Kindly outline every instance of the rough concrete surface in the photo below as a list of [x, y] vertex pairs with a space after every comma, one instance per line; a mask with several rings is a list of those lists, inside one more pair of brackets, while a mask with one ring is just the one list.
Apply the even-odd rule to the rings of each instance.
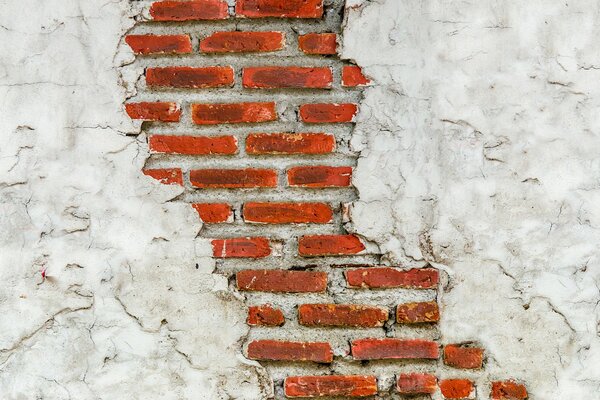
[[[349, 0], [343, 40], [344, 57], [355, 60], [377, 84], [366, 91], [352, 145], [360, 154], [355, 180], [359, 195], [348, 228], [379, 244], [388, 264], [421, 265], [429, 262], [447, 272], [450, 282], [442, 299], [442, 342], [477, 340], [487, 350], [486, 372], [473, 378], [524, 379], [533, 399], [600, 399], [600, 270], [597, 245], [600, 241], [599, 180], [600, 45], [598, 41], [600, 5], [592, 0], [574, 2], [489, 0], [463, 1]], [[172, 201], [183, 189], [161, 185], [140, 173], [148, 156], [145, 139], [124, 113], [122, 103], [135, 94], [136, 70], [122, 67], [133, 62], [134, 56], [122, 46], [122, 35], [133, 26], [138, 11], [127, 0], [0, 0], [0, 276], [0, 391], [3, 399], [265, 399], [272, 393], [265, 369], [241, 357], [240, 349], [247, 333], [244, 304], [229, 291], [226, 277], [215, 273], [208, 244], [197, 237], [202, 227], [190, 205]]]

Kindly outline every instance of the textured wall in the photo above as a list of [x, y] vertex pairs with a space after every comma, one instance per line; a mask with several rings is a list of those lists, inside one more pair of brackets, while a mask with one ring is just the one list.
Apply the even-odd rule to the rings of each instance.
[[445, 341], [476, 339], [488, 350], [487, 370], [493, 377], [510, 373], [527, 381], [533, 399], [600, 398], [600, 324], [600, 270], [597, 245], [599, 237], [599, 85], [598, 3], [594, 1], [567, 2], [547, 1], [378, 1], [353, 2], [345, 30], [343, 56], [356, 60], [380, 86], [368, 89], [352, 144], [362, 153], [354, 180], [361, 196], [352, 213], [356, 231], [377, 242], [392, 262], [412, 263], [426, 260], [448, 272], [451, 282], [442, 300], [441, 331]]
[[[359, 195], [346, 228], [380, 245], [384, 264], [421, 267], [428, 262], [449, 274], [441, 299], [440, 342], [476, 341], [486, 349], [486, 370], [472, 376], [477, 381], [514, 377], [526, 381], [532, 400], [564, 398], [599, 399], [600, 379], [598, 236], [598, 77], [598, 2], [584, 0], [574, 3], [543, 1], [455, 1], [349, 0], [342, 55], [363, 66], [376, 85], [366, 91], [352, 145], [360, 154], [354, 180]], [[195, 211], [180, 201], [181, 187], [161, 185], [140, 173], [149, 155], [144, 133], [124, 113], [123, 104], [136, 93], [135, 84], [142, 72], [122, 40], [144, 8], [128, 1], [37, 0], [0, 0], [0, 140], [0, 367], [0, 391], [6, 399], [121, 399], [153, 398], [262, 399], [271, 395], [271, 381], [262, 367], [240, 356], [247, 334], [245, 304], [230, 291], [226, 276], [215, 274], [210, 244], [196, 236], [204, 229]], [[488, 398], [484, 384], [477, 397]]]

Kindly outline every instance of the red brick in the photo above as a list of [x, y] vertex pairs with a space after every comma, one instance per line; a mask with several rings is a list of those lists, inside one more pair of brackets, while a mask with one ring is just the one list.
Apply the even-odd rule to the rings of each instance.
[[337, 35], [334, 33], [311, 33], [304, 35], [300, 35], [298, 39], [299, 43], [299, 49], [307, 54], [328, 55], [336, 54], [337, 44]]
[[269, 256], [271, 252], [270, 244], [268, 239], [261, 237], [247, 237], [244, 238], [216, 239], [212, 240], [213, 256], [220, 258], [261, 258]]
[[372, 289], [395, 288], [424, 289], [433, 289], [437, 288], [439, 277], [438, 270], [429, 268], [405, 270], [384, 267], [382, 268], [365, 268], [353, 269], [346, 271], [345, 275], [349, 286], [356, 288], [368, 288]]
[[138, 103], [130, 103], [126, 104], [126, 111], [130, 117], [130, 118], [139, 120], [150, 121], [172, 122], [176, 122], [180, 121], [181, 111], [178, 104], [171, 102], [142, 102]]
[[307, 104], [300, 106], [299, 112], [301, 120], [306, 123], [344, 123], [353, 122], [355, 116], [357, 112], [357, 105], [349, 103], [345, 104], [332, 104], [323, 103], [319, 104]]
[[309, 88], [326, 89], [331, 88], [333, 78], [331, 68], [327, 67], [289, 67], [275, 66], [273, 67], [249, 67], [243, 69], [242, 81], [245, 88], [262, 88], [266, 89], [287, 88]]
[[435, 393], [437, 385], [437, 379], [434, 375], [421, 373], [404, 373], [399, 375], [397, 382], [397, 391], [402, 394], [410, 395], [425, 394], [431, 394]]
[[234, 71], [232, 67], [221, 67], [217, 66], [205, 67], [178, 67], [165, 67], [147, 68], [146, 73], [146, 82], [149, 87], [197, 88], [206, 88], [229, 87], [233, 86], [234, 82]]
[[513, 381], [497, 381], [492, 383], [491, 400], [524, 400], [528, 398], [528, 393], [526, 387], [523, 385]]
[[177, 168], [168, 168], [166, 169], [144, 169], [143, 172], [144, 174], [153, 178], [159, 181], [164, 184], [170, 185], [175, 184], [183, 186], [183, 174], [181, 169]]
[[246, 153], [254, 155], [263, 155], [268, 154], [272, 155], [283, 154], [324, 154], [331, 153], [335, 148], [335, 138], [333, 135], [321, 133], [257, 133], [248, 135], [246, 142]]
[[192, 46], [190, 37], [187, 35], [130, 35], [126, 36], [125, 41], [131, 48], [135, 54], [145, 55], [156, 54], [184, 54], [192, 52]]
[[150, 13], [154, 21], [179, 21], [202, 20], [216, 20], [228, 18], [228, 6], [226, 0], [195, 0], [191, 1], [158, 1], [151, 4]]
[[325, 203], [263, 203], [256, 202], [245, 204], [243, 210], [244, 221], [252, 223], [282, 224], [293, 223], [318, 223], [322, 224], [331, 222], [333, 217], [333, 211], [329, 205]]
[[200, 218], [204, 223], [220, 223], [229, 222], [233, 215], [232, 210], [230, 205], [226, 203], [200, 203], [191, 205], [197, 211]]
[[192, 104], [192, 118], [194, 123], [200, 125], [220, 124], [243, 123], [256, 123], [274, 121], [277, 119], [275, 107], [275, 103], [270, 102], [264, 103], [235, 103], [213, 104]]
[[428, 302], [415, 302], [398, 305], [396, 315], [397, 322], [406, 324], [423, 323], [431, 323], [438, 322], [440, 318], [439, 308], [437, 302], [433, 301]]
[[237, 153], [237, 141], [235, 137], [231, 136], [215, 136], [211, 137], [205, 136], [185, 136], [163, 135], [152, 135], [149, 139], [149, 147], [152, 152], [157, 153], [177, 154], [188, 155], [231, 155]]
[[254, 52], [268, 52], [280, 50], [284, 47], [285, 41], [285, 35], [281, 32], [249, 32], [231, 31], [229, 32], [216, 32], [204, 39], [200, 43], [200, 51], [207, 53], [231, 53]]
[[444, 351], [444, 363], [449, 366], [456, 368], [469, 369], [479, 369], [483, 367], [483, 359], [484, 351], [480, 348], [469, 347], [465, 345], [455, 344], [450, 344], [445, 346]]
[[323, 14], [323, 0], [237, 0], [236, 13], [239, 16], [251, 18], [279, 17], [284, 18], [321, 18]]
[[192, 170], [190, 173], [190, 181], [194, 187], [207, 189], [230, 188], [248, 188], [277, 187], [277, 172], [273, 170], [261, 169], [204, 169], [202, 170]]
[[324, 292], [327, 288], [327, 273], [323, 272], [301, 271], [277, 270], [244, 270], [236, 273], [237, 289], [244, 291], [275, 292], [278, 293], [317, 293]]
[[335, 396], [358, 397], [365, 397], [377, 394], [377, 380], [375, 376], [304, 376], [300, 377], [289, 377], [285, 379], [284, 386], [286, 397], [294, 398], [299, 397], [318, 397]]
[[439, 356], [439, 349], [437, 343], [431, 341], [418, 339], [359, 339], [351, 343], [353, 359], [361, 360], [396, 359], [437, 359]]
[[439, 386], [443, 395], [445, 399], [471, 399], [474, 389], [474, 385], [472, 381], [464, 379], [447, 379], [439, 382]]
[[259, 306], [251, 306], [248, 313], [247, 324], [253, 326], [280, 326], [284, 325], [285, 321], [284, 315], [280, 309], [276, 309], [269, 305], [263, 305]]
[[321, 363], [331, 363], [333, 360], [333, 355], [331, 347], [329, 343], [313, 342], [294, 342], [270, 340], [258, 340], [251, 342], [248, 346], [248, 358], [255, 360], [286, 361], [309, 361]]
[[310, 236], [302, 236], [299, 240], [299, 254], [302, 256], [329, 256], [350, 255], [357, 254], [365, 250], [365, 246], [357, 236], [353, 235], [314, 235]]
[[299, 323], [305, 326], [327, 326], [350, 327], [361, 327], [365, 328], [372, 327], [381, 327], [388, 319], [388, 310], [383, 308], [370, 306], [356, 305], [324, 304], [303, 304], [298, 307]]
[[364, 76], [360, 67], [356, 66], [345, 66], [342, 70], [342, 85], [346, 87], [351, 87], [364, 86], [370, 84], [370, 80]]
[[289, 169], [287, 173], [288, 182], [289, 186], [299, 187], [314, 188], [341, 187], [348, 187], [351, 183], [352, 167], [312, 166], [306, 167], [294, 167]]

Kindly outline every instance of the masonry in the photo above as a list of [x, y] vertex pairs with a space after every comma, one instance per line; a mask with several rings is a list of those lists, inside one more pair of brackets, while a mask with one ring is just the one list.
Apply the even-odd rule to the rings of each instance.
[[508, 371], [503, 380], [491, 381], [480, 378], [477, 372], [485, 368], [486, 350], [476, 343], [441, 343], [437, 324], [441, 313], [437, 295], [449, 278], [428, 264], [418, 269], [384, 262], [376, 245], [353, 233], [351, 208], [358, 195], [352, 186], [352, 173], [359, 155], [350, 145], [353, 123], [360, 108], [362, 88], [373, 84], [356, 65], [337, 57], [345, 1], [238, 0], [234, 5], [221, 0], [159, 1], [147, 3], [148, 20], [137, 24], [125, 38], [145, 72], [138, 84], [139, 94], [125, 105], [130, 118], [143, 121], [151, 155], [142, 172], [167, 185], [179, 185], [186, 188], [177, 201], [190, 204], [204, 225], [200, 235], [211, 240], [218, 273], [228, 277], [230, 290], [245, 299], [251, 331], [238, 351], [268, 368], [275, 398], [330, 397], [368, 397], [395, 398], [402, 395], [451, 399], [487, 398], [496, 399], [527, 399], [527, 388]]

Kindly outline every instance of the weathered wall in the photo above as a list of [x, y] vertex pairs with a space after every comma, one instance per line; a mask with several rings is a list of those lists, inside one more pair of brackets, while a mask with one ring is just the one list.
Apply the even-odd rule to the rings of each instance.
[[352, 212], [356, 231], [379, 243], [391, 261], [405, 263], [426, 260], [448, 272], [451, 282], [442, 300], [441, 331], [445, 341], [477, 339], [488, 351], [487, 371], [495, 377], [508, 373], [526, 380], [533, 399], [600, 398], [599, 282], [600, 274], [598, 251], [600, 148], [598, 111], [600, 48], [597, 40], [600, 8], [597, 2], [511, 1], [378, 1], [357, 1], [347, 17], [343, 56], [353, 59], [380, 85], [366, 91], [353, 143], [361, 153], [355, 181], [360, 197]]
[[[376, 84], [366, 91], [352, 145], [361, 154], [353, 181], [360, 195], [347, 228], [380, 245], [386, 263], [408, 267], [430, 264], [447, 272], [449, 283], [442, 298], [441, 343], [477, 340], [486, 350], [486, 370], [471, 377], [479, 382], [516, 377], [526, 382], [532, 399], [598, 399], [600, 354], [598, 236], [598, 115], [598, 3], [588, 0], [577, 2], [444, 1], [348, 0], [342, 54], [363, 67]], [[210, 245], [197, 237], [203, 226], [189, 205], [178, 201], [184, 189], [162, 185], [140, 173], [149, 155], [145, 135], [133, 136], [141, 130], [123, 113], [123, 103], [135, 93], [139, 72], [132, 55], [121, 41], [140, 9], [128, 1], [0, 0], [0, 136], [0, 315], [0, 391], [6, 399], [92, 399], [151, 398], [264, 399], [273, 391], [265, 370], [240, 355], [248, 333], [245, 304], [230, 291], [226, 276], [215, 274]], [[486, 385], [478, 386], [478, 398], [487, 398]], [[440, 377], [456, 376], [442, 368]]]

